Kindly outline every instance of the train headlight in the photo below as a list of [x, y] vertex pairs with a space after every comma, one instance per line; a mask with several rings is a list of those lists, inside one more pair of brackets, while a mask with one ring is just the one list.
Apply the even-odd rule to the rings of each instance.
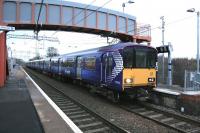
[[155, 80], [155, 78], [148, 78], [148, 82], [154, 82]]
[[133, 79], [131, 78], [126, 78], [125, 81], [125, 83], [132, 83], [133, 81]]

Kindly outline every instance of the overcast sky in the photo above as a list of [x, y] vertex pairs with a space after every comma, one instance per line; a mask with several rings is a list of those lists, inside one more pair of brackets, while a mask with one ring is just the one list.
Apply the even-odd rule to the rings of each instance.
[[[146, 24], [150, 24], [152, 28], [151, 34], [152, 38], [152, 42], [151, 45], [155, 47], [161, 45], [161, 21], [160, 17], [164, 15], [166, 24], [165, 29], [165, 45], [170, 41], [173, 46], [173, 57], [181, 57], [196, 58], [196, 49], [197, 45], [196, 42], [197, 38], [196, 33], [197, 28], [196, 19], [197, 18], [196, 13], [189, 13], [185, 11], [190, 8], [194, 8], [198, 11], [200, 11], [200, 0], [133, 0], [136, 2], [133, 4], [126, 4], [125, 12], [136, 17], [138, 23]], [[95, 35], [84, 35], [81, 33], [74, 33], [58, 32], [53, 35], [58, 37], [60, 41], [60, 44], [57, 43], [56, 45], [62, 55], [63, 53], [77, 50], [94, 47], [95, 42], [99, 46], [106, 45], [106, 39], [100, 37]], [[35, 43], [35, 41], [24, 40], [26, 41], [9, 39], [8, 42], [14, 50], [19, 50], [18, 44], [23, 44], [23, 50], [27, 49], [28, 53], [34, 52], [33, 48]], [[122, 11], [122, 3], [128, 0], [113, 0], [104, 7], [107, 8], [118, 11]], [[109, 0], [97, 0], [92, 4], [96, 6], [101, 6]], [[43, 48], [50, 46], [56, 46], [52, 43], [46, 42], [40, 42], [40, 47]], [[86, 0], [82, 1], [78, 0], [69, 0], [67, 1], [80, 2], [86, 4], [90, 3], [94, 0]], [[55, 32], [40, 32], [40, 35], [48, 35], [50, 36]], [[32, 44], [31, 48], [26, 44]], [[11, 44], [14, 42], [15, 46]], [[24, 32], [20, 32], [21, 35]], [[30, 34], [31, 32], [27, 32]]]

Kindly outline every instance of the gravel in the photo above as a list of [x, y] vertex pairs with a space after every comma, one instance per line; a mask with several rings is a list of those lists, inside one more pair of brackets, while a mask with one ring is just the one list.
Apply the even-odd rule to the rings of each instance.
[[76, 85], [71, 84], [62, 82], [48, 77], [47, 76], [36, 73], [39, 76], [43, 79], [44, 79], [49, 83], [54, 86], [63, 90], [68, 95], [74, 99], [78, 101], [84, 105], [108, 120], [112, 122], [118, 126], [127, 130], [128, 131], [136, 133], [175, 133], [177, 132], [173, 130], [158, 124], [150, 120], [146, 119], [142, 117], [129, 112], [120, 108], [118, 105], [111, 102], [104, 97], [93, 93], [90, 93], [87, 88]]

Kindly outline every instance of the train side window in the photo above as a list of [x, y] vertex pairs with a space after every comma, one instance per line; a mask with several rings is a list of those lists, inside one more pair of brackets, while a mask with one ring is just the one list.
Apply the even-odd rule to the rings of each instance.
[[67, 60], [63, 61], [62, 66], [65, 67], [73, 67], [74, 63], [75, 63], [73, 58], [68, 58]]
[[70, 59], [72, 60], [67, 60], [67, 66], [69, 67], [73, 67], [74, 63], [74, 60]]
[[67, 61], [68, 60], [64, 61], [62, 66], [65, 67], [69, 66], [67, 65]]
[[89, 57], [85, 59], [85, 68], [91, 70], [95, 70], [96, 66], [95, 68], [96, 62], [96, 58], [94, 57]]
[[107, 65], [107, 56], [105, 54], [103, 57], [103, 64], [102, 64], [105, 68]]
[[59, 66], [59, 62], [57, 61], [55, 61], [55, 66]]
[[54, 61], [53, 62], [52, 60], [51, 65], [54, 66]]
[[112, 73], [112, 71], [113, 59], [111, 55], [108, 59], [108, 75], [111, 75]]

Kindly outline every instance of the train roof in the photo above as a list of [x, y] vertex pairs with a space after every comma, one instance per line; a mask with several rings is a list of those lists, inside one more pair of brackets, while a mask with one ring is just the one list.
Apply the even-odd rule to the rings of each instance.
[[77, 54], [80, 55], [88, 54], [93, 53], [100, 53], [105, 52], [114, 51], [125, 48], [125, 47], [130, 46], [135, 46], [146, 47], [153, 48], [153, 47], [145, 45], [135, 43], [129, 42], [125, 43], [119, 43], [111, 45], [100, 47], [86, 50], [74, 52], [72, 53], [65, 54], [62, 56], [76, 56]]
[[[116, 51], [117, 50], [122, 49], [128, 46], [132, 46], [147, 47], [152, 48], [154, 47], [150, 46], [134, 43], [132, 42], [129, 42], [125, 43], [119, 43], [111, 45], [101, 47], [85, 50], [75, 52], [62, 55], [58, 56], [52, 57], [51, 58], [51, 60], [56, 60], [60, 58], [66, 59], [65, 58], [65, 57], [69, 58], [71, 57], [73, 58], [74, 56], [88, 54], [94, 54], [94, 52], [97, 56], [98, 52], [100, 54], [104, 52]], [[50, 58], [45, 58], [47, 59], [41, 59], [44, 60], [50, 59]], [[38, 61], [42, 61], [40, 60], [36, 60], [33, 62]]]

